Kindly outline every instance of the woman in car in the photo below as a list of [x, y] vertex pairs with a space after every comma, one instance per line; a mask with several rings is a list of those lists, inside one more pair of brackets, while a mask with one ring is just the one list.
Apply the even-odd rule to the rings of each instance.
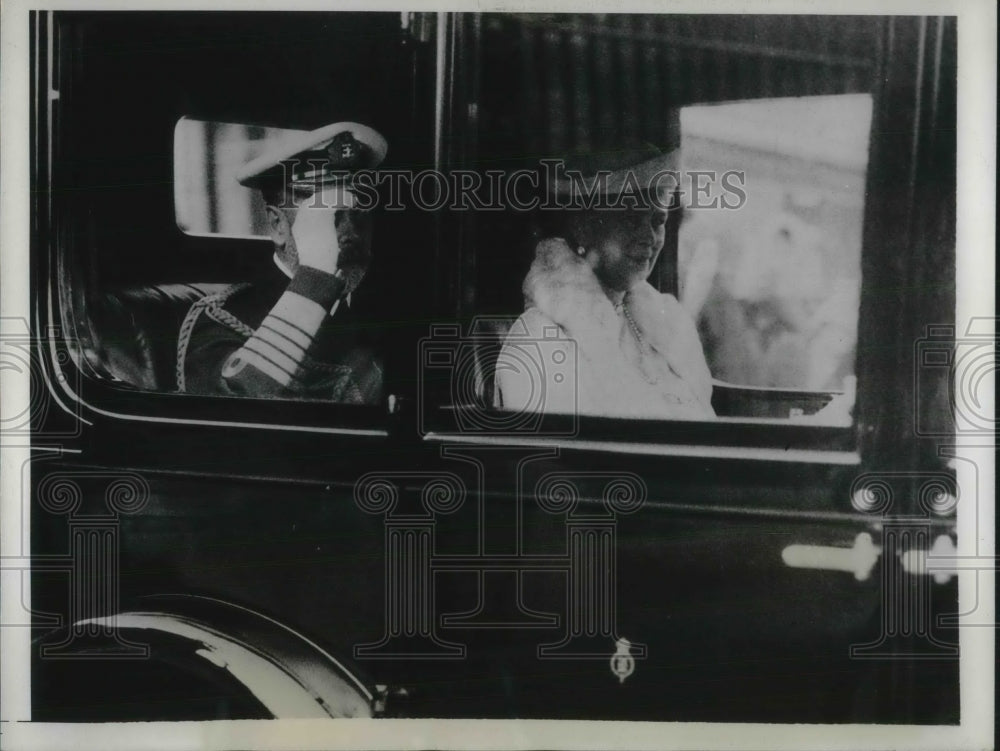
[[[676, 152], [666, 155], [651, 147], [589, 155], [567, 165], [566, 176], [548, 185], [559, 208], [550, 218], [556, 219], [558, 236], [539, 241], [533, 263], [522, 285], [526, 308], [509, 332], [497, 362], [495, 400], [498, 408], [556, 413], [672, 419], [713, 418], [711, 377], [694, 323], [673, 295], [660, 293], [646, 281], [664, 244], [669, 189], [676, 185]], [[582, 199], [596, 199], [588, 208]]]

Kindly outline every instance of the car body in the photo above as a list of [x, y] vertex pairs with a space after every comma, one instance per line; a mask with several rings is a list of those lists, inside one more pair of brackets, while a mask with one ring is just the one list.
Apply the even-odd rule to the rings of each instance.
[[[957, 629], [940, 626], [937, 615], [957, 612], [957, 578], [927, 574], [925, 552], [955, 543], [956, 472], [937, 449], [952, 428], [947, 368], [916, 353], [954, 346], [955, 20], [914, 17], [604, 17], [514, 14], [269, 13], [58, 13], [33, 13], [32, 331], [48, 332], [33, 349], [41, 411], [32, 429], [32, 555], [79, 563], [34, 567], [32, 598], [39, 635], [59, 621], [68, 653], [86, 623], [102, 625], [104, 638], [143, 644], [142, 623], [177, 623], [185, 606], [159, 607], [156, 621], [136, 621], [149, 596], [169, 594], [231, 603], [195, 621], [284, 665], [261, 637], [221, 615], [237, 607], [292, 630], [317, 650], [317, 670], [345, 671], [373, 714], [414, 717], [945, 724], [958, 722]], [[390, 145], [388, 166], [517, 168], [524, 157], [569, 144], [579, 123], [562, 116], [577, 85], [573, 54], [588, 62], [596, 99], [615, 97], [619, 121], [594, 106], [593, 131], [677, 121], [684, 106], [780, 97], [869, 95], [872, 121], [864, 184], [855, 360], [857, 402], [845, 425], [795, 420], [830, 401], [829, 391], [716, 384], [717, 421], [666, 422], [558, 415], [511, 428], [486, 397], [502, 319], [516, 317], [532, 239], [523, 217], [483, 212], [383, 212], [376, 223], [377, 322], [387, 341], [387, 401], [376, 408], [179, 394], [171, 386], [170, 333], [199, 294], [251, 275], [271, 261], [267, 240], [186, 234], [174, 217], [173, 134], [180, 118], [314, 128], [345, 108], [381, 128]], [[57, 664], [37, 657], [36, 715], [65, 720], [54, 686], [62, 685]], [[678, 291], [677, 229], [655, 274], [661, 291]], [[454, 373], [465, 362], [473, 373], [468, 392], [456, 395]], [[80, 719], [115, 718], [96, 701]], [[95, 581], [107, 589], [97, 601], [85, 595]], [[162, 655], [165, 626], [148, 643]], [[236, 700], [217, 711], [240, 716]]]

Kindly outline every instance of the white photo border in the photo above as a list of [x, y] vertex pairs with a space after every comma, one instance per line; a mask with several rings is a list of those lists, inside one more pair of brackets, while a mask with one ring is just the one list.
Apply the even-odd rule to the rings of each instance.
[[[220, 721], [205, 723], [47, 724], [30, 722], [30, 631], [25, 628], [0, 629], [0, 746], [6, 749], [180, 749], [207, 748], [278, 749], [361, 748], [521, 749], [538, 748], [573, 749], [785, 748], [808, 749], [990, 749], [994, 742], [994, 631], [989, 628], [960, 628], [961, 724], [957, 726], [794, 725], [509, 720], [500, 721], [438, 720]], [[615, 5], [615, 12], [909, 15], [953, 15], [958, 17], [957, 327], [962, 330], [973, 317], [994, 317], [996, 129], [996, 6], [989, 0], [800, 0], [659, 0], [626, 0]], [[2, 7], [0, 163], [0, 310], [4, 322], [29, 319], [28, 251], [29, 245], [29, 12], [35, 10], [330, 10], [330, 3], [274, 0], [140, 1], [91, 0], [87, 3], [4, 0]], [[29, 553], [21, 549], [28, 521], [21, 511], [21, 469], [31, 450], [2, 437], [0, 445], [0, 555]], [[441, 11], [537, 11], [594, 12], [600, 9], [593, 2], [504, 0], [424, 3], [409, 1], [406, 10]], [[957, 526], [960, 555], [995, 556], [994, 510], [991, 504], [976, 518], [959, 508]], [[980, 572], [977, 603], [976, 571], [959, 572], [960, 610], [976, 603], [983, 618], [995, 619], [993, 572]], [[28, 405], [28, 379], [0, 372], [3, 412], [18, 413]], [[399, 5], [381, 0], [343, 0], [335, 10], [400, 10]], [[980, 498], [995, 498], [994, 467], [979, 465]], [[2, 588], [0, 606], [6, 612], [19, 608], [18, 591]], [[974, 451], [976, 446], [959, 442], [959, 451]], [[966, 462], [959, 462], [959, 485]]]

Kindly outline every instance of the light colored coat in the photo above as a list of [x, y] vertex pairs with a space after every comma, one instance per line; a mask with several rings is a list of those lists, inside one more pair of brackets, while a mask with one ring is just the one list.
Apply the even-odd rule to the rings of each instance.
[[[643, 280], [625, 295], [624, 308], [616, 310], [589, 264], [560, 239], [540, 242], [535, 259], [523, 285], [526, 309], [509, 331], [497, 362], [495, 400], [498, 408], [587, 415], [634, 417], [661, 419], [703, 419], [715, 416], [710, 403], [712, 387], [711, 377], [694, 323], [674, 296], [660, 293]], [[637, 336], [625, 310], [638, 330]]]

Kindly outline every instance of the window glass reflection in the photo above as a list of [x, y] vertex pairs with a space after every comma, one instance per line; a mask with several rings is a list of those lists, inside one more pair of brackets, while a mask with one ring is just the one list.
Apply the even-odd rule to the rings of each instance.
[[819, 390], [853, 390], [860, 284], [860, 257], [871, 102], [869, 94], [742, 102], [684, 108], [681, 112], [682, 150], [685, 170], [743, 170], [746, 204], [737, 210], [703, 208], [687, 212], [678, 236], [679, 299], [695, 319], [713, 377], [738, 385]]

